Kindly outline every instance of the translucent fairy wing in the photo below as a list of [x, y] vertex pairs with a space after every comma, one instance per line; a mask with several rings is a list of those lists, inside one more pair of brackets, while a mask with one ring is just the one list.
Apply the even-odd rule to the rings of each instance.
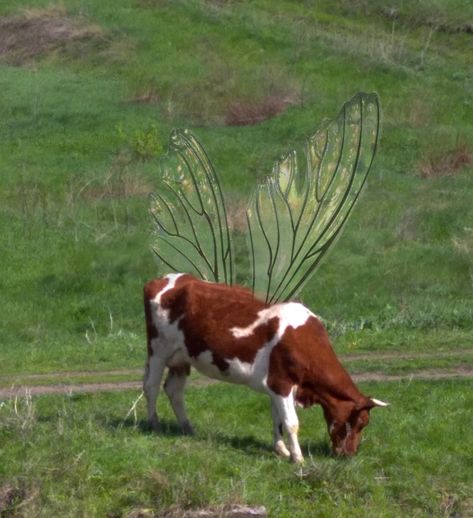
[[172, 271], [192, 273], [203, 279], [232, 284], [234, 279], [232, 248], [224, 201], [217, 176], [202, 146], [194, 136], [186, 130], [176, 130], [171, 133], [168, 152], [161, 162], [161, 182], [158, 192], [151, 197], [151, 213], [156, 224], [156, 230], [153, 250], [158, 258]]
[[336, 118], [320, 129], [307, 140], [305, 154], [305, 167], [299, 167], [296, 151], [290, 152], [275, 164], [271, 176], [258, 186], [247, 211], [248, 237], [253, 291], [271, 303], [291, 299], [301, 290], [339, 234], [362, 190], [376, 151], [379, 135], [379, 103], [376, 94], [359, 93], [345, 104]]

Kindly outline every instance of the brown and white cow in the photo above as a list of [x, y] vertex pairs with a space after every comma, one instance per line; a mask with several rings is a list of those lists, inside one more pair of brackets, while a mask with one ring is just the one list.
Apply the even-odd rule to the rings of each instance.
[[[147, 332], [148, 353], [144, 381], [144, 390], [147, 399], [149, 424], [154, 428], [158, 427], [156, 401], [165, 369], [170, 368], [164, 387], [180, 425], [185, 433], [192, 433], [193, 429], [187, 417], [183, 400], [184, 386], [191, 367], [212, 378], [246, 385], [270, 396], [273, 422], [274, 449], [279, 455], [290, 458], [295, 462], [302, 462], [303, 458], [298, 439], [298, 419], [295, 408], [296, 404], [306, 407], [316, 404], [322, 405], [332, 443], [333, 453], [352, 456], [357, 451], [361, 436], [361, 431], [368, 423], [370, 409], [387, 404], [362, 395], [337, 358], [332, 348], [326, 331], [319, 319], [302, 304], [293, 302], [269, 305], [254, 298], [250, 291], [243, 288], [205, 282], [186, 274], [170, 274], [163, 278], [148, 282], [144, 288], [144, 298]], [[287, 432], [288, 448], [283, 439], [283, 431]]]

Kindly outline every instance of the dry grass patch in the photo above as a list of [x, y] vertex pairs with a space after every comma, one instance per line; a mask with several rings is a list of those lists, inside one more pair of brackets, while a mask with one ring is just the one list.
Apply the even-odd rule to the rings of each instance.
[[246, 218], [247, 202], [239, 198], [231, 197], [227, 197], [226, 201], [226, 205], [227, 217], [228, 225], [231, 231], [241, 233], [245, 233], [247, 229], [247, 222]]
[[129, 158], [125, 155], [119, 154], [112, 164], [104, 178], [91, 180], [81, 187], [75, 189], [75, 198], [79, 197], [86, 200], [100, 200], [116, 198], [122, 198], [126, 199], [137, 196], [141, 197], [149, 195], [153, 190], [152, 185], [141, 175], [130, 169], [130, 163]]
[[399, 103], [397, 100], [391, 103], [388, 101], [385, 106], [386, 124], [395, 126], [406, 125], [415, 128], [424, 128], [434, 123], [435, 115], [431, 104], [425, 101], [420, 93], [418, 95], [414, 95], [406, 102]]
[[295, 103], [292, 97], [276, 95], [270, 95], [260, 100], [246, 99], [239, 100], [231, 103], [225, 116], [225, 123], [232, 126], [239, 125], [252, 125], [260, 123], [273, 117], [284, 111], [286, 108]]
[[0, 488], [0, 510], [1, 516], [8, 511], [12, 511], [14, 507], [15, 507], [24, 499], [25, 495], [25, 491], [14, 485], [10, 483], [4, 483]]
[[301, 86], [296, 78], [292, 76], [289, 70], [277, 66], [257, 65], [240, 68], [230, 60], [226, 61], [221, 59], [221, 55], [213, 50], [209, 42], [202, 40], [197, 46], [203, 59], [203, 73], [185, 81], [177, 83], [170, 88], [163, 85], [158, 90], [160, 94], [163, 116], [170, 121], [191, 121], [194, 126], [219, 125], [234, 125], [238, 126], [258, 124], [279, 114], [291, 106], [301, 103]]
[[166, 7], [171, 4], [170, 0], [135, 0], [135, 5], [140, 8], [147, 9], [154, 9]]
[[0, 517], [19, 516], [30, 516], [37, 515], [39, 500], [38, 502], [39, 492], [38, 487], [28, 488], [24, 487], [24, 485], [16, 481], [8, 481], [0, 484]]
[[[227, 506], [213, 507], [198, 509], [194, 509], [184, 510], [178, 507], [169, 510], [162, 515], [165, 518], [267, 518], [266, 508], [262, 506], [229, 505]], [[147, 515], [139, 515], [143, 517]]]
[[161, 97], [155, 88], [151, 87], [144, 87], [144, 88], [137, 90], [132, 97], [127, 100], [127, 102], [142, 104], [159, 104], [161, 101]]
[[423, 160], [418, 167], [421, 178], [427, 179], [452, 175], [466, 167], [473, 164], [473, 154], [466, 144], [458, 142], [454, 148], [441, 154], [436, 154]]
[[0, 18], [0, 57], [11, 64], [20, 66], [29, 63], [36, 57], [56, 50], [71, 42], [89, 40], [103, 41], [103, 31], [99, 26], [87, 23], [81, 19], [75, 19], [67, 15], [66, 11], [61, 7], [54, 6], [44, 9], [32, 9], [24, 10], [19, 14]]

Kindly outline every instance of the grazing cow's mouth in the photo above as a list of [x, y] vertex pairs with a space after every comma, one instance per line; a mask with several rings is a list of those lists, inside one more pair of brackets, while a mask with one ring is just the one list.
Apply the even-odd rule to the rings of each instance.
[[332, 448], [332, 451], [335, 456], [340, 457], [350, 457], [355, 455], [356, 453], [356, 451], [352, 451], [344, 449], [342, 448], [344, 447], [338, 447], [336, 448]]
[[350, 457], [356, 455], [359, 448], [360, 437], [348, 436], [337, 444], [332, 444], [332, 451], [335, 456], [342, 457]]

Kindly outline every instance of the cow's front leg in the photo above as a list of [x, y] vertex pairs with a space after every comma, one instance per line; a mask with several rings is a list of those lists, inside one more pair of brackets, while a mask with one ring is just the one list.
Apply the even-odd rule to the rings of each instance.
[[290, 453], [285, 444], [283, 438], [283, 420], [280, 415], [278, 408], [274, 400], [271, 398], [271, 411], [273, 423], [273, 446], [276, 453], [281, 456], [285, 458], [290, 458]]
[[147, 407], [148, 421], [149, 425], [153, 430], [158, 431], [159, 426], [159, 422], [156, 410], [156, 403], [160, 388], [161, 382], [165, 367], [165, 361], [155, 354], [148, 358], [145, 369], [143, 388], [147, 401]]
[[170, 367], [169, 372], [164, 385], [164, 389], [169, 399], [174, 412], [184, 434], [194, 435], [194, 430], [186, 414], [184, 403], [184, 390], [187, 378], [190, 372], [190, 368], [187, 364], [181, 367]]
[[292, 392], [286, 397], [278, 396], [273, 396], [274, 404], [283, 422], [284, 427], [288, 435], [288, 443], [291, 460], [296, 463], [301, 463], [304, 461], [298, 440], [299, 420], [295, 409], [294, 398]]

